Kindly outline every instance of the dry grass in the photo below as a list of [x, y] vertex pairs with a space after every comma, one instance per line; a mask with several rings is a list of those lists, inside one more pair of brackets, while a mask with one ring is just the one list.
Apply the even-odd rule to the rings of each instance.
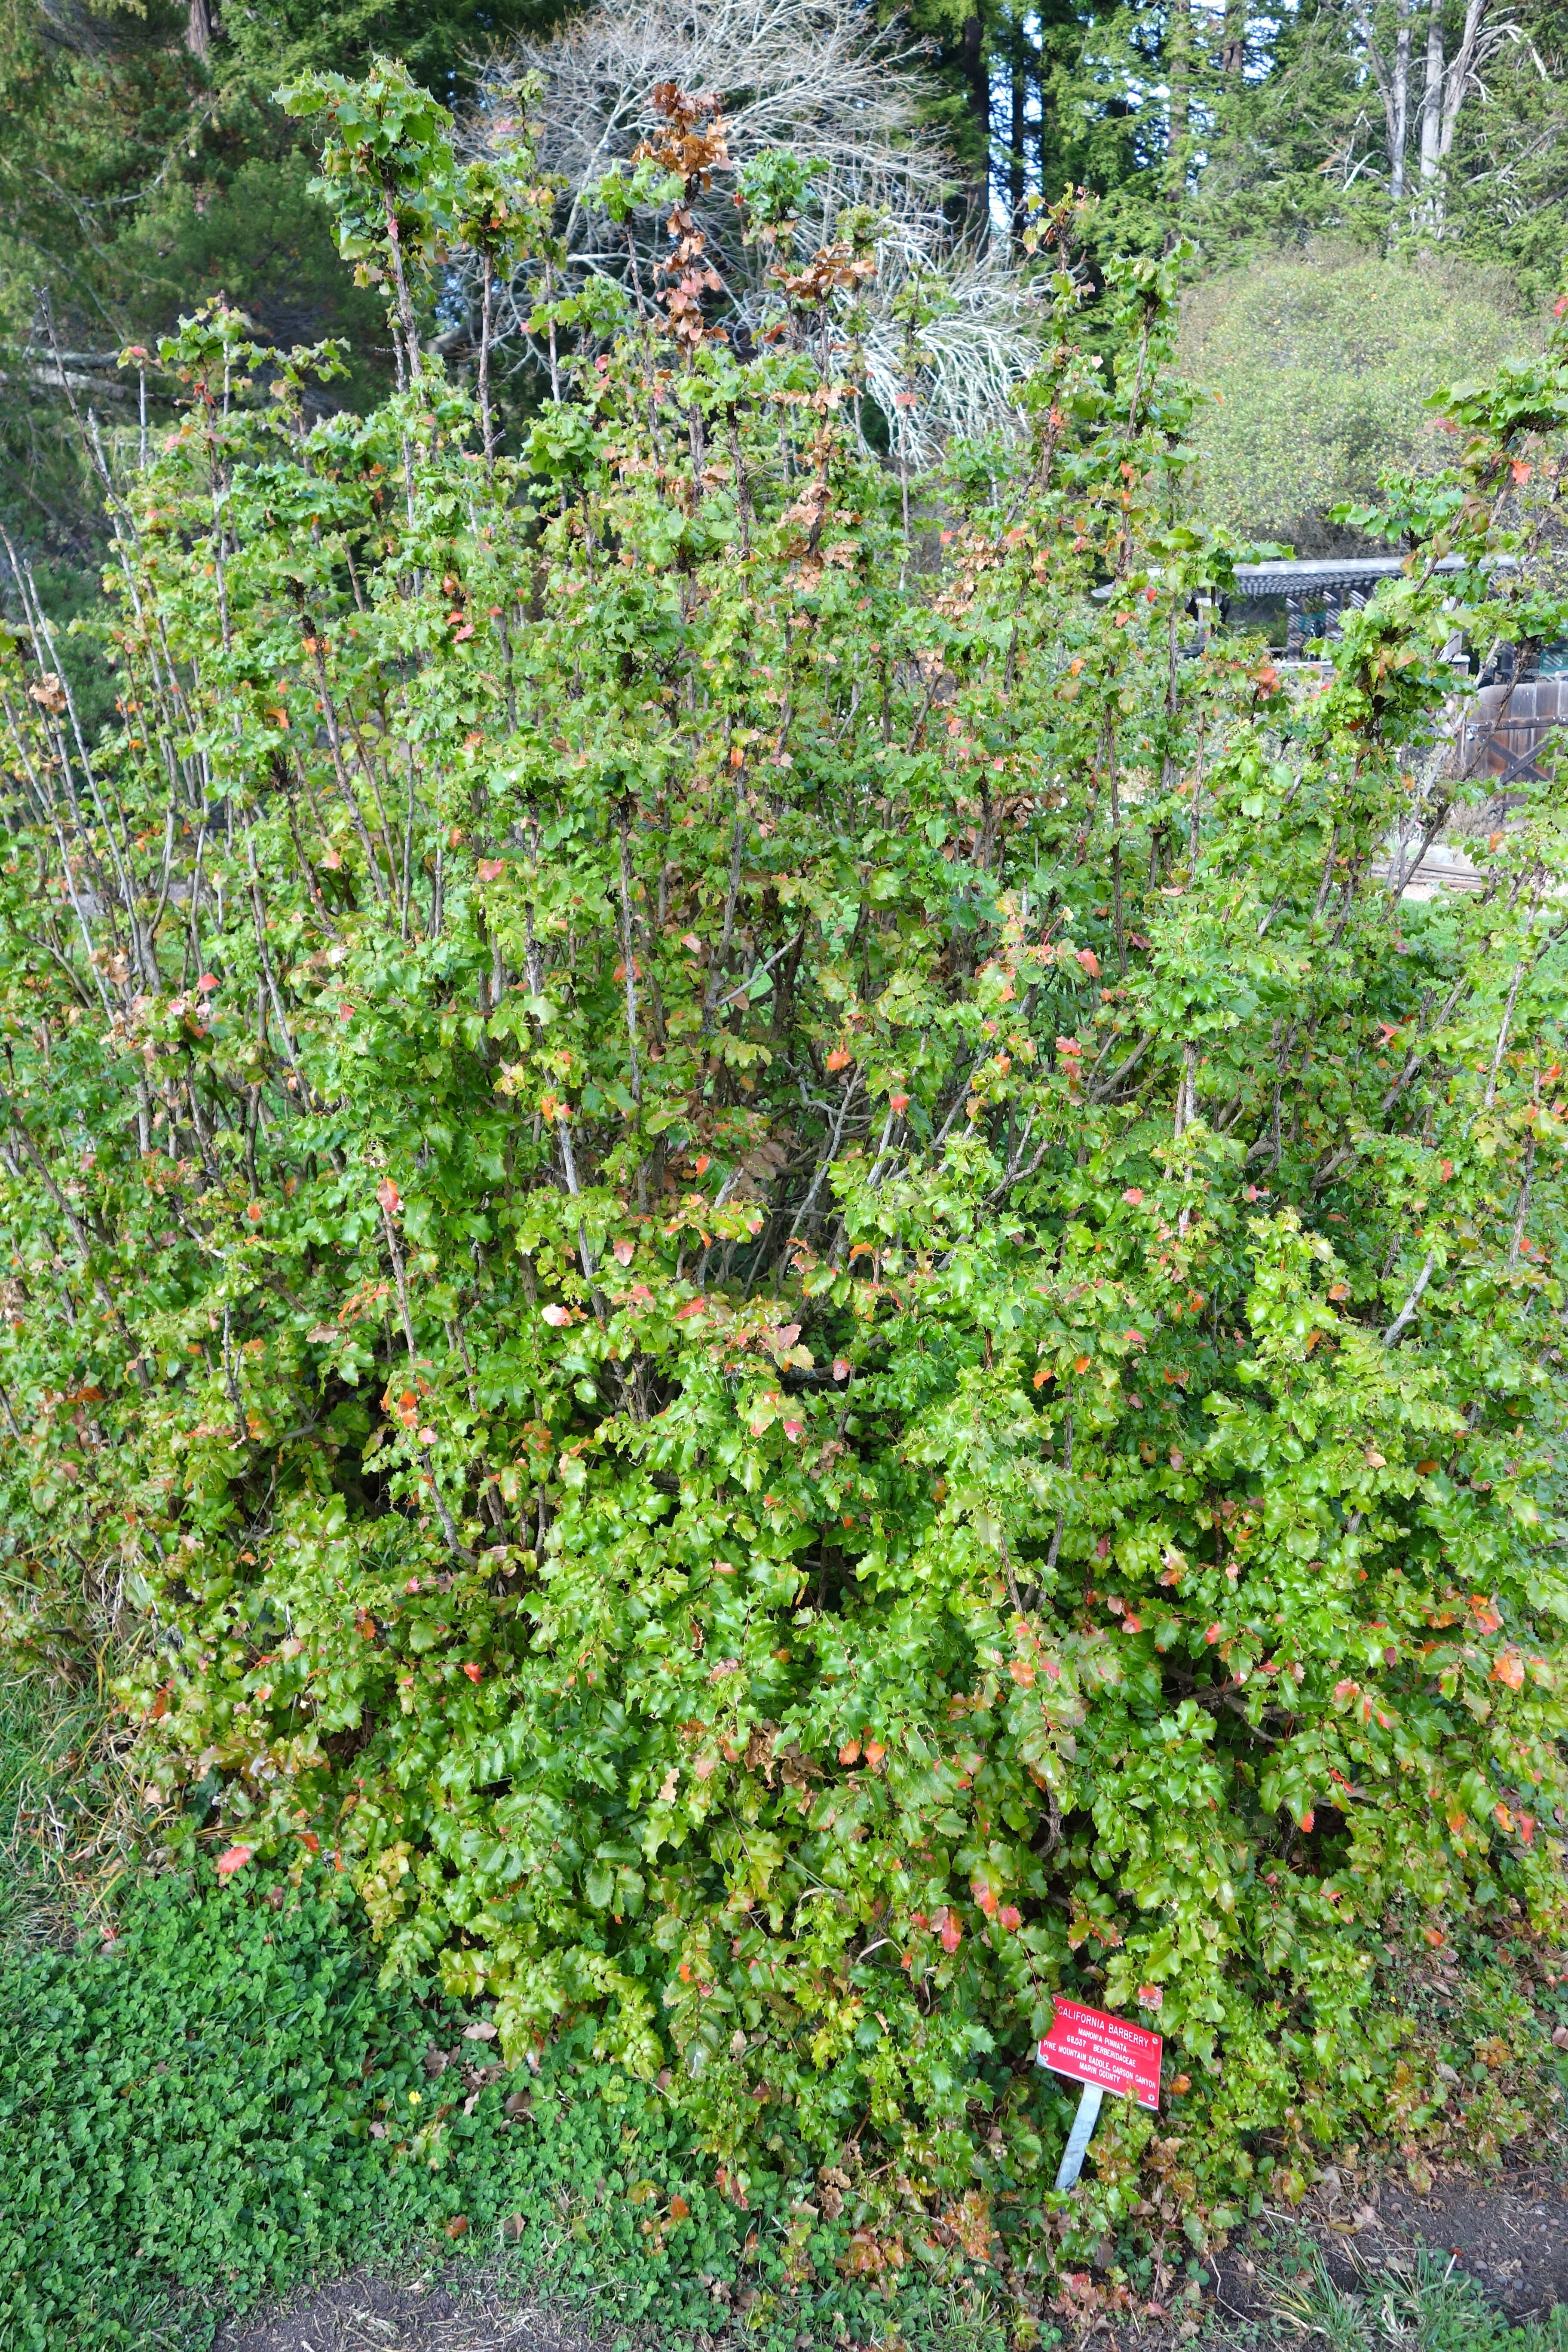
[[134, 1862], [142, 1811], [141, 1793], [126, 1768], [133, 1733], [110, 1718], [101, 1675], [85, 1685], [41, 1670], [0, 1682], [0, 1937], [12, 1947], [69, 1942], [86, 1927], [107, 1927], [113, 1889]]

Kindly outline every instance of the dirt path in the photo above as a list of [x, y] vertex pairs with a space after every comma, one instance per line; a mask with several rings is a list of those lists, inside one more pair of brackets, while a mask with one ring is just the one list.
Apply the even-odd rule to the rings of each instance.
[[430, 2277], [398, 2283], [357, 2271], [301, 2295], [282, 2309], [230, 2324], [219, 2332], [214, 2352], [593, 2352], [605, 2341], [541, 2303], [500, 2298], [480, 2280]]

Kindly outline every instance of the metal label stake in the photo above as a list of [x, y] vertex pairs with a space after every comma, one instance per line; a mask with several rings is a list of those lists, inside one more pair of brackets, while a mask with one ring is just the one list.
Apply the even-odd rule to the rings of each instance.
[[1103, 2090], [1099, 2084], [1088, 2084], [1084, 2086], [1072, 2127], [1061, 2160], [1055, 2185], [1058, 2193], [1074, 2187], [1079, 2179], [1089, 2143], [1101, 2107]]

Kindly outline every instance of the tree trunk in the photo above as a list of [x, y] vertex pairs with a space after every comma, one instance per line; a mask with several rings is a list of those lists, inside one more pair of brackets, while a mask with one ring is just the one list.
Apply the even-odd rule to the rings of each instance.
[[1166, 69], [1169, 92], [1167, 141], [1164, 182], [1166, 193], [1179, 202], [1185, 194], [1192, 53], [1192, 26], [1190, 0], [1170, 0], [1166, 43]]
[[1420, 122], [1419, 171], [1424, 189], [1432, 190], [1439, 173], [1445, 71], [1445, 50], [1442, 0], [1429, 0], [1428, 20]]
[[1390, 195], [1395, 203], [1402, 201], [1405, 192], [1405, 152], [1408, 131], [1409, 106], [1409, 75], [1411, 43], [1410, 0], [1399, 0], [1392, 84], [1392, 108], [1384, 107], [1389, 118]]
[[962, 68], [967, 87], [970, 111], [974, 121], [984, 156], [980, 177], [972, 184], [970, 199], [971, 228], [978, 242], [984, 240], [989, 215], [991, 116], [990, 93], [983, 18], [977, 14], [965, 17], [962, 29]]
[[1439, 164], [1446, 162], [1451, 151], [1465, 92], [1477, 61], [1484, 31], [1487, 0], [1468, 0], [1458, 47], [1447, 71], [1442, 96], [1442, 115], [1438, 148]]
[[209, 0], [189, 0], [185, 45], [191, 54], [205, 64], [208, 59], [214, 26]]
[[1226, 0], [1219, 68], [1223, 75], [1239, 80], [1244, 74], [1247, 22], [1247, 0]]
[[1011, 75], [1011, 113], [1008, 176], [1010, 233], [1016, 252], [1021, 250], [1026, 184], [1026, 35], [1022, 25], [1015, 27]]
[[1445, 164], [1451, 151], [1463, 100], [1482, 44], [1487, 0], [1468, 0], [1460, 38], [1452, 59], [1446, 64], [1440, 0], [1431, 0], [1421, 121], [1420, 168], [1429, 225], [1436, 235], [1442, 234], [1445, 217]]

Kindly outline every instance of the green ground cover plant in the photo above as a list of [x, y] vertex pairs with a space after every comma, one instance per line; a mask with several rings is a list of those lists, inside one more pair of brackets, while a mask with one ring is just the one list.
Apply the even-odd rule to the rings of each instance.
[[[1441, 756], [1454, 647], [1552, 637], [1563, 624], [1537, 560], [1554, 526], [1568, 346], [1447, 390], [1453, 465], [1388, 494], [1409, 567], [1356, 614], [1310, 695], [1201, 625], [1231, 557], [1188, 513], [1191, 401], [1167, 370], [1176, 257], [1113, 274], [1114, 369], [1085, 352], [1073, 206], [1039, 224], [1054, 341], [1018, 424], [917, 481], [878, 458], [859, 389], [857, 291], [877, 267], [878, 223], [852, 211], [819, 252], [795, 249], [805, 161], [781, 154], [737, 176], [749, 232], [776, 254], [771, 310], [733, 337], [688, 200], [728, 164], [712, 106], [670, 89], [651, 152], [595, 200], [668, 214], [668, 259], [591, 315], [561, 295], [521, 108], [513, 159], [462, 167], [440, 107], [392, 67], [301, 81], [343, 250], [388, 295], [403, 390], [372, 415], [309, 420], [300, 389], [330, 352], [268, 369], [232, 312], [206, 310], [163, 350], [189, 405], [115, 501], [119, 724], [89, 746], [41, 614], [5, 648], [9, 846], [0, 875], [5, 1637], [16, 1655], [68, 1668], [113, 1634], [153, 1850], [232, 1878], [331, 1862], [363, 1903], [389, 1981], [486, 2006], [513, 2069], [586, 2035], [603, 2085], [652, 2084], [737, 2213], [789, 2192], [802, 2271], [894, 2283], [925, 2261], [986, 2259], [1026, 2314], [1110, 2232], [1137, 2250], [1152, 2293], [1345, 2133], [1418, 2146], [1462, 2104], [1409, 2011], [1381, 1997], [1375, 1937], [1440, 1952], [1468, 1926], [1549, 1950], [1563, 1932], [1562, 1295], [1564, 834], [1554, 786], [1527, 790], [1472, 898], [1409, 904], [1399, 888], [1458, 793]], [[561, 390], [515, 459], [420, 341], [420, 285], [467, 239], [489, 263], [531, 249]], [[1058, 1992], [1126, 2011], [1166, 2036], [1163, 2114], [1108, 2113], [1077, 2196], [1049, 2189], [1071, 2101], [1032, 2061]], [[930, 285], [910, 293], [906, 393], [920, 404]], [[1525, 2116], [1554, 2093], [1527, 2040]]]
[[[662, 2330], [716, 2329], [737, 2306], [759, 2344], [871, 2335], [886, 2307], [872, 2285], [837, 2283], [830, 2313], [804, 2284], [789, 2214], [773, 2197], [743, 2212], [714, 2189], [700, 2151], [667, 2101], [591, 2057], [591, 2033], [567, 2033], [520, 2083], [495, 2061], [493, 2024], [377, 1979], [357, 1902], [330, 1871], [243, 1895], [202, 1872], [131, 1896], [109, 1941], [9, 1958], [0, 1971], [1, 2343], [7, 2352], [207, 2345], [221, 2319], [319, 2271], [371, 2257], [395, 2263], [488, 2257], [515, 2282], [590, 2307], [608, 2296], [620, 2325], [656, 2320]], [[932, 2323], [935, 2298], [914, 2296], [900, 2315], [918, 2341]]]

